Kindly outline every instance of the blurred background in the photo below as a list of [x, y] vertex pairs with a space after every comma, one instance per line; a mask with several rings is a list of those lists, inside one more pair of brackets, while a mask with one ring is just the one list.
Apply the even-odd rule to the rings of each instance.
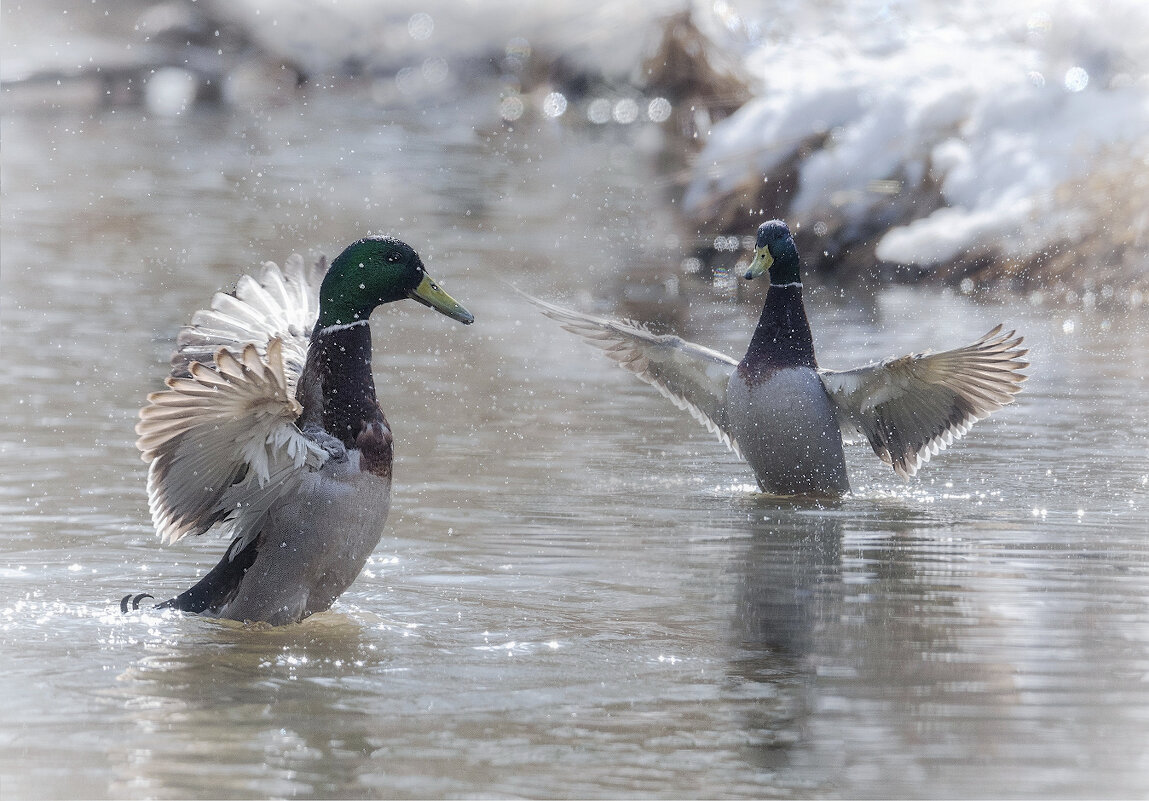
[[[1107, 286], [1119, 301], [1138, 305], [1146, 288], [1142, 267], [1149, 226], [1142, 199], [1147, 191], [1149, 13], [1137, 0], [1026, 0], [999, 9], [935, 2], [626, 2], [593, 11], [562, 2], [527, 11], [503, 2], [173, 2], [16, 5], [5, 11], [4, 99], [12, 112], [138, 110], [156, 122], [206, 114], [249, 113], [247, 123], [273, 138], [267, 111], [288, 106], [305, 115], [308, 98], [337, 94], [380, 123], [397, 109], [457, 106], [456, 129], [501, 136], [517, 126], [521, 136], [540, 126], [623, 128], [628, 147], [656, 165], [657, 200], [674, 207], [676, 232], [686, 238], [685, 250], [711, 268], [768, 211], [798, 227], [810, 267], [849, 278], [920, 279], [1069, 293]], [[496, 95], [469, 113], [457, 108], [462, 96]]]
[[[0, 671], [8, 684], [0, 730], [0, 788], [10, 798], [424, 797], [489, 795], [547, 797], [1137, 797], [1149, 793], [1149, 311], [1149, 6], [1139, 0], [978, 2], [663, 2], [322, 2], [41, 1], [0, 7], [0, 349]], [[213, 536], [161, 549], [152, 532], [132, 425], [147, 393], [160, 388], [179, 325], [262, 260], [332, 255], [368, 232], [401, 236], [478, 322], [465, 329], [414, 304], [388, 305], [373, 317], [377, 388], [397, 437], [395, 503], [382, 542], [363, 575], [329, 612], [275, 632], [117, 607], [122, 594], [146, 590], [164, 599], [188, 587], [218, 560], [225, 544]], [[1002, 321], [1025, 336], [1033, 364], [1024, 394], [904, 483], [862, 446], [847, 449], [854, 493], [833, 507], [807, 507], [757, 495], [749, 469], [680, 411], [534, 311], [507, 284], [582, 310], [629, 318], [741, 357], [765, 292], [738, 279], [758, 223], [776, 217], [791, 223], [807, 268], [806, 301], [821, 365], [839, 370], [907, 352], [960, 346]]]

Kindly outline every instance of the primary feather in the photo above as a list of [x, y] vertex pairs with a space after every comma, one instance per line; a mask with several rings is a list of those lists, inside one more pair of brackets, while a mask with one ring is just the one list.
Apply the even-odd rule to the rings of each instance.
[[567, 309], [520, 292], [529, 301], [540, 307], [545, 315], [559, 322], [565, 330], [581, 337], [640, 380], [652, 386], [677, 407], [687, 412], [737, 454], [738, 446], [730, 432], [726, 412], [726, 396], [729, 379], [738, 361], [719, 352], [671, 335], [655, 335], [639, 324], [630, 321], [610, 320]]
[[[234, 537], [249, 538], [263, 508], [293, 488], [281, 478], [306, 465], [314, 469], [326, 462], [327, 453], [303, 436], [295, 424], [302, 407], [288, 392], [280, 339], [268, 343], [266, 360], [260, 359], [254, 344], [247, 344], [239, 358], [223, 347], [217, 352], [214, 366], [191, 361], [188, 378], [169, 377], [167, 390], [150, 395], [136, 428], [141, 456], [149, 464], [148, 489], [150, 510], [158, 535], [168, 544], [189, 534], [201, 534], [219, 521], [228, 520]], [[253, 503], [249, 495], [267, 487], [273, 476], [280, 480], [273, 491], [258, 492], [260, 503]]]
[[819, 374], [837, 410], [844, 431], [860, 430], [879, 457], [903, 477], [913, 476], [930, 458], [967, 433], [974, 423], [1012, 402], [1026, 377], [1020, 371], [1029, 365], [1022, 359], [1028, 351], [1019, 347], [1023, 339], [998, 325], [972, 344], [944, 352], [913, 354], [842, 372], [819, 370]]

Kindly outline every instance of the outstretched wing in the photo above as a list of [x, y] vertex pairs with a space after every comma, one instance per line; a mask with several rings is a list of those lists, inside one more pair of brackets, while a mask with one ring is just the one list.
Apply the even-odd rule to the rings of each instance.
[[606, 356], [654, 387], [677, 407], [688, 412], [737, 454], [738, 448], [727, 419], [726, 400], [728, 382], [738, 363], [734, 358], [671, 335], [654, 335], [639, 324], [596, 317], [561, 307], [520, 292], [523, 296], [542, 309], [544, 315], [559, 322], [564, 329], [583, 338], [592, 345], [603, 350]]
[[318, 315], [318, 290], [327, 266], [323, 258], [310, 270], [298, 254], [287, 259], [282, 270], [273, 261], [263, 264], [258, 279], [243, 275], [232, 293], [216, 293], [209, 309], [198, 311], [179, 334], [166, 390], [150, 395], [136, 428], [142, 459], [150, 464], [148, 480], [149, 507], [158, 534], [164, 542], [173, 542], [189, 534], [201, 534], [221, 520], [244, 544], [257, 533], [262, 518], [275, 500], [293, 489], [304, 467], [318, 468], [327, 458], [327, 452], [302, 435], [294, 423], [301, 411], [294, 392], [305, 363], [310, 334]]
[[837, 411], [845, 435], [862, 433], [878, 456], [903, 477], [913, 476], [926, 461], [970, 430], [974, 423], [1012, 402], [1026, 376], [1020, 372], [1029, 364], [1021, 359], [1028, 351], [1018, 347], [1024, 339], [1013, 332], [1003, 333], [1001, 324], [971, 345], [935, 354], [914, 354], [843, 372], [818, 370]]
[[294, 489], [304, 467], [318, 468], [327, 460], [327, 453], [301, 433], [294, 423], [302, 409], [288, 391], [280, 339], [274, 338], [268, 343], [266, 359], [261, 359], [254, 344], [248, 344], [238, 358], [225, 348], [218, 351], [213, 365], [191, 361], [188, 378], [168, 377], [166, 390], [150, 394], [136, 427], [142, 459], [150, 463], [147, 485], [150, 511], [158, 534], [166, 544], [188, 535], [203, 533], [218, 521], [228, 521], [237, 537], [246, 538], [256, 535], [254, 530], [273, 501]]
[[239, 355], [248, 344], [254, 344], [260, 357], [265, 357], [269, 341], [274, 337], [281, 340], [285, 362], [285, 374], [292, 394], [305, 362], [310, 335], [318, 316], [319, 288], [327, 268], [326, 260], [322, 258], [309, 269], [299, 254], [294, 254], [286, 260], [282, 269], [270, 260], [262, 265], [258, 279], [243, 274], [233, 292], [216, 292], [209, 309], [196, 311], [190, 324], [180, 330], [171, 363], [173, 377], [189, 377], [189, 364], [196, 362], [212, 364], [220, 347]]

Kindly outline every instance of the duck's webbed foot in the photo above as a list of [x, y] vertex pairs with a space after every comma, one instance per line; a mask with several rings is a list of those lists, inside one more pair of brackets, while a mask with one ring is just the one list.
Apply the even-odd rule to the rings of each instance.
[[309, 425], [303, 429], [302, 433], [328, 453], [332, 460], [337, 462], [347, 460], [347, 449], [341, 440], [325, 431], [317, 425]]
[[131, 611], [138, 611], [140, 602], [146, 599], [155, 597], [147, 593], [140, 593], [135, 595], [129, 594], [122, 598], [120, 604], [121, 612], [126, 615], [129, 611], [129, 604]]

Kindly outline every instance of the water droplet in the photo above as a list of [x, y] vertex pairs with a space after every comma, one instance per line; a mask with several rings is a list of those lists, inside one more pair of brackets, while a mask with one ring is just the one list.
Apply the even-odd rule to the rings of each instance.
[[1089, 74], [1083, 67], [1072, 67], [1065, 73], [1064, 84], [1066, 89], [1071, 92], [1079, 92], [1085, 89], [1089, 82]]
[[684, 274], [693, 275], [700, 273], [703, 266], [701, 260], [695, 257], [689, 257], [682, 260], [681, 265], [681, 269]]
[[665, 98], [657, 97], [650, 101], [647, 108], [647, 116], [653, 122], [660, 123], [666, 121], [670, 116], [672, 109], [670, 101]]
[[610, 101], [605, 98], [597, 98], [588, 105], [586, 114], [588, 120], [594, 124], [601, 125], [606, 123], [610, 120], [612, 109]]
[[568, 104], [565, 96], [561, 93], [556, 91], [546, 95], [543, 102], [542, 109], [545, 116], [549, 118], [556, 118], [561, 116], [565, 113]]
[[1049, 32], [1052, 27], [1052, 18], [1047, 12], [1036, 12], [1031, 14], [1027, 22], [1028, 31], [1032, 33], [1043, 34]]
[[414, 67], [403, 67], [396, 75], [394, 80], [399, 91], [405, 94], [412, 94], [418, 89], [417, 85], [420, 74]]
[[422, 66], [421, 70], [424, 80], [431, 85], [436, 85], [442, 83], [447, 79], [449, 72], [449, 67], [445, 59], [436, 55], [425, 60]]
[[637, 103], [632, 99], [626, 98], [617, 102], [614, 106], [612, 113], [613, 118], [617, 123], [626, 125], [635, 122], [638, 116], [638, 108]]
[[434, 27], [434, 22], [432, 16], [424, 12], [420, 12], [411, 16], [408, 22], [408, 33], [414, 40], [421, 41], [428, 39], [432, 35]]
[[157, 70], [149, 79], [145, 87], [145, 104], [151, 112], [163, 116], [177, 116], [185, 112], [194, 102], [197, 90], [197, 78], [189, 71], [174, 67], [166, 67]]
[[501, 117], [507, 121], [514, 121], [519, 119], [523, 115], [524, 109], [524, 105], [522, 99], [516, 95], [510, 95], [501, 100], [499, 106], [499, 112]]
[[528, 40], [522, 37], [514, 37], [506, 44], [504, 63], [505, 68], [511, 72], [520, 72], [527, 64], [530, 58], [532, 50], [531, 46]]

